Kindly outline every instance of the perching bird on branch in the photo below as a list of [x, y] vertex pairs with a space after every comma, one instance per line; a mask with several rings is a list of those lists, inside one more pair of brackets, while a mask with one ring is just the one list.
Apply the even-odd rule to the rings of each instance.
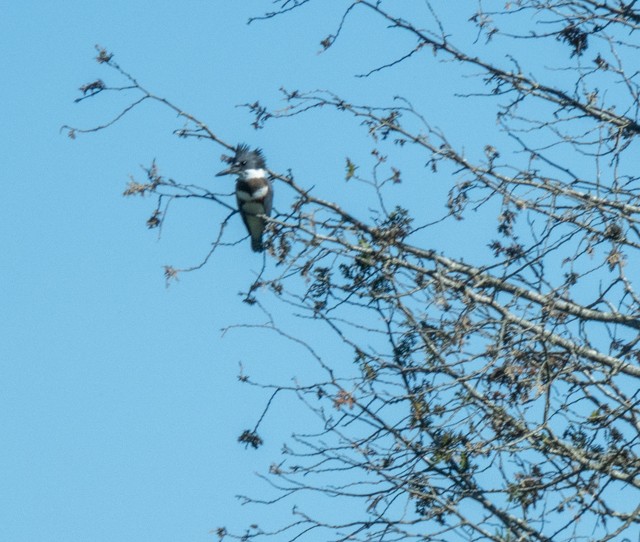
[[266, 226], [266, 220], [259, 215], [269, 216], [271, 212], [273, 199], [273, 189], [268, 177], [265, 160], [260, 149], [251, 150], [247, 145], [239, 144], [236, 149], [235, 156], [229, 161], [230, 167], [220, 172], [215, 176], [220, 176], [233, 174], [237, 175], [235, 192], [239, 211], [246, 227], [251, 237], [251, 246], [253, 251], [258, 252], [263, 251], [262, 236]]

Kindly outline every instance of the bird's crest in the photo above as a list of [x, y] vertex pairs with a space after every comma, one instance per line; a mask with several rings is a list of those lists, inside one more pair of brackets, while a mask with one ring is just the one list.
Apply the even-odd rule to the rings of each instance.
[[254, 168], [265, 168], [265, 159], [262, 150], [258, 148], [252, 150], [247, 144], [239, 144], [235, 149], [235, 156], [227, 161], [230, 163], [236, 165], [244, 165], [248, 164]]

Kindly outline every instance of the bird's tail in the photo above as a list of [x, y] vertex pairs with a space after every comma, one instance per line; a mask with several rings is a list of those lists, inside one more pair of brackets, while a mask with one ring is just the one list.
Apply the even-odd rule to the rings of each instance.
[[264, 208], [260, 202], [247, 202], [242, 206], [243, 219], [251, 238], [251, 247], [254, 252], [261, 252], [264, 250], [262, 241], [262, 237], [265, 227], [265, 221], [260, 215], [264, 212]]
[[264, 251], [264, 247], [262, 241], [262, 235], [255, 237], [252, 234], [251, 239], [251, 247], [254, 252], [260, 252]]

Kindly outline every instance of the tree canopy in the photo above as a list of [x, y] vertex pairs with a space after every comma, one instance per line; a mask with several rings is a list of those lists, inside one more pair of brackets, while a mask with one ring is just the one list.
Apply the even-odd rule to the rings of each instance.
[[[302, 346], [321, 376], [310, 382], [261, 382], [241, 374], [242, 380], [309, 409], [317, 423], [303, 435], [294, 435], [265, 477], [293, 507], [301, 494], [311, 492], [327, 498], [325, 508], [299, 507], [274, 531], [255, 526], [239, 534], [221, 527], [217, 534], [246, 540], [274, 535], [277, 540], [447, 540], [538, 541], [635, 539], [640, 531], [640, 301], [637, 289], [640, 240], [640, 172], [636, 137], [640, 135], [638, 70], [640, 14], [636, 1], [530, 0], [455, 6], [437, 3], [358, 0], [325, 7], [336, 13], [336, 25], [320, 43], [323, 50], [338, 48], [345, 34], [359, 32], [364, 43], [408, 38], [409, 48], [395, 58], [367, 58], [376, 65], [359, 75], [372, 84], [408, 64], [415, 75], [415, 87], [398, 89], [387, 103], [369, 103], [328, 90], [282, 89], [283, 104], [245, 103], [256, 131], [288, 118], [314, 115], [312, 121], [359, 126], [372, 154], [362, 163], [341, 147], [331, 159], [345, 161], [344, 178], [331, 180], [333, 187], [357, 185], [358, 198], [318, 187], [289, 170], [270, 170], [277, 194], [276, 211], [268, 220], [267, 250], [260, 276], [248, 284], [243, 300], [265, 314], [263, 327]], [[149, 195], [157, 204], [146, 225], [160, 228], [172, 202], [203, 199], [225, 212], [210, 252], [188, 269], [166, 268], [167, 281], [248, 246], [228, 238], [227, 223], [238, 219], [234, 201], [210, 188], [167, 178], [155, 162], [146, 169], [146, 179], [130, 181], [124, 195]], [[131, 103], [114, 117], [88, 130], [65, 126], [72, 137], [109, 128], [133, 109], [155, 101], [181, 118], [176, 136], [205, 140], [231, 154], [237, 144], [198, 117], [152, 91], [122, 68], [109, 51], [98, 47], [98, 59], [118, 83], [93, 81], [82, 87], [81, 101], [109, 92], [130, 93]], [[434, 125], [424, 82], [436, 73], [438, 90], [451, 96], [448, 124]], [[314, 0], [276, 0], [272, 10], [249, 21], [256, 25], [304, 8]], [[342, 355], [329, 358], [318, 350], [316, 328], [330, 331]], [[259, 423], [238, 437], [246, 446], [259, 447], [264, 438]], [[279, 313], [300, 318], [299, 330], [280, 326]], [[493, 116], [492, 125], [474, 125], [474, 108]], [[341, 514], [341, 502], [349, 502], [349, 518]]]

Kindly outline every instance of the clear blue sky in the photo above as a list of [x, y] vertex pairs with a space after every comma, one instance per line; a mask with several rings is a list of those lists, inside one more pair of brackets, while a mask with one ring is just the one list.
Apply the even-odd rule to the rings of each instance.
[[[123, 102], [114, 96], [73, 104], [80, 86], [97, 78], [118, 82], [94, 61], [94, 43], [104, 46], [147, 87], [202, 119], [225, 140], [263, 146], [271, 167], [281, 171], [292, 167], [302, 184], [326, 186], [328, 196], [344, 188], [344, 156], [364, 160], [371, 149], [356, 126], [339, 132], [320, 115], [274, 124], [256, 133], [249, 125], [250, 117], [235, 105], [260, 99], [274, 104], [280, 86], [305, 90], [329, 88], [363, 102], [377, 100], [383, 105], [404, 88], [412, 99], [427, 99], [435, 123], [464, 119], [454, 137], [479, 132], [482, 119], [494, 126], [493, 117], [481, 110], [466, 111], [450, 95], [455, 90], [437, 81], [443, 67], [435, 63], [431, 72], [417, 71], [415, 61], [375, 80], [353, 78], [413, 46], [412, 40], [362, 40], [373, 28], [368, 17], [355, 18], [342, 42], [319, 56], [320, 41], [335, 30], [341, 12], [314, 5], [279, 19], [246, 25], [248, 17], [272, 8], [272, 2], [225, 0], [15, 2], [3, 1], [0, 22], [0, 124], [2, 128], [0, 230], [0, 542], [215, 541], [209, 531], [222, 524], [238, 526], [269, 519], [267, 512], [241, 507], [233, 495], [263, 491], [253, 472], [266, 469], [288, 434], [305, 420], [291, 418], [291, 410], [278, 401], [265, 423], [266, 445], [258, 451], [246, 450], [234, 441], [243, 430], [253, 426], [267, 396], [237, 383], [238, 363], [244, 361], [251, 376], [285, 380], [305, 373], [303, 352], [264, 333], [231, 333], [221, 338], [220, 328], [239, 322], [259, 322], [264, 320], [239, 297], [262, 263], [246, 246], [229, 250], [200, 272], [189, 274], [166, 290], [161, 266], [196, 264], [207, 251], [221, 213], [200, 202], [170, 216], [161, 238], [144, 227], [154, 202], [120, 196], [129, 176], [156, 158], [163, 174], [206, 186], [215, 183], [221, 150], [207, 143], [177, 139], [171, 132], [181, 124], [173, 115], [153, 104], [134, 112], [111, 130], [70, 140], [58, 131], [64, 123], [87, 128], [107, 120]], [[236, 239], [245, 234], [238, 219], [232, 226]], [[486, 142], [478, 137], [475, 152]]]

